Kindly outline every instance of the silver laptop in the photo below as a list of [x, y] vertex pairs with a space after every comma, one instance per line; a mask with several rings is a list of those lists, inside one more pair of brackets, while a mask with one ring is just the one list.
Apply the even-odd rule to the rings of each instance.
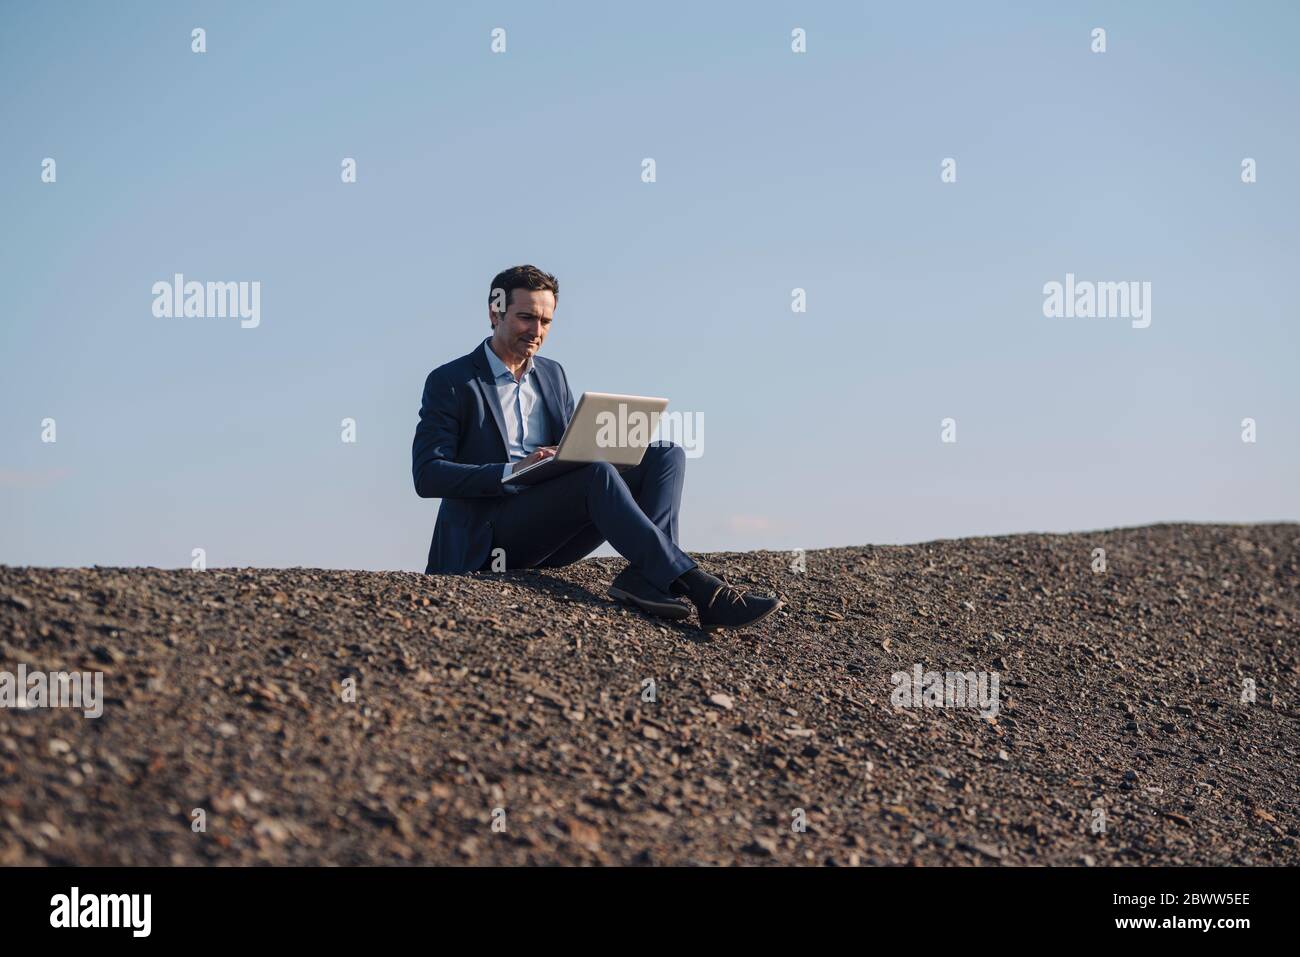
[[581, 397], [553, 456], [513, 473], [503, 480], [504, 484], [528, 486], [549, 480], [593, 462], [609, 462], [622, 470], [639, 465], [659, 423], [659, 419], [669, 400], [664, 398], [585, 392]]

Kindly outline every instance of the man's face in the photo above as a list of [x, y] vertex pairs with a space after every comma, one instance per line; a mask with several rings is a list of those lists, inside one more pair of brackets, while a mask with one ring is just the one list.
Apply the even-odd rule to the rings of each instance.
[[538, 352], [547, 335], [556, 305], [554, 293], [549, 290], [533, 290], [515, 289], [510, 294], [510, 303], [503, 319], [489, 309], [490, 320], [494, 323], [493, 342], [499, 356], [510, 355], [521, 361], [531, 358]]

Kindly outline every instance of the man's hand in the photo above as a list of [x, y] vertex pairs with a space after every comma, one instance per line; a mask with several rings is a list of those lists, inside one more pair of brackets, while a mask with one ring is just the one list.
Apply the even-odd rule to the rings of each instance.
[[552, 446], [542, 446], [524, 459], [512, 464], [511, 474], [555, 455], [558, 447]]

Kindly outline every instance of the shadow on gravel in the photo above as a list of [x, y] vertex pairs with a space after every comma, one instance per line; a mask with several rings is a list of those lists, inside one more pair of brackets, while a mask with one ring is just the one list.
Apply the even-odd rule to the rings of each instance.
[[[703, 644], [711, 643], [714, 636], [698, 627], [694, 618], [676, 622], [644, 614], [633, 608], [611, 599], [605, 594], [595, 592], [583, 585], [554, 576], [555, 569], [520, 569], [504, 572], [473, 572], [467, 578], [492, 582], [508, 583], [528, 588], [541, 597], [567, 601], [609, 614], [624, 611], [670, 631], [686, 640]], [[613, 581], [614, 573], [608, 577]]]
[[464, 577], [471, 579], [495, 583], [507, 583], [526, 587], [550, 598], [579, 602], [584, 605], [606, 607], [614, 604], [608, 597], [594, 592], [582, 585], [563, 580], [552, 576], [550, 570], [528, 569], [521, 569], [502, 572], [474, 572]]

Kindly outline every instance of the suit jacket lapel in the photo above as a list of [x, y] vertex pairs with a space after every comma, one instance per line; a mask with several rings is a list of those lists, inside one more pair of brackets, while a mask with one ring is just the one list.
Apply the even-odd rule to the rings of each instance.
[[492, 414], [500, 434], [503, 450], [508, 456], [509, 444], [504, 420], [504, 416], [491, 367], [483, 350], [488, 348], [485, 342], [474, 352], [475, 364], [478, 371], [478, 383], [480, 390], [483, 394], [485, 402]]
[[563, 419], [559, 404], [559, 395], [560, 389], [552, 374], [548, 375], [546, 368], [536, 364], [534, 359], [536, 369], [538, 373], [536, 380], [548, 418], [551, 432], [549, 444], [557, 444], [563, 434], [566, 424]]

